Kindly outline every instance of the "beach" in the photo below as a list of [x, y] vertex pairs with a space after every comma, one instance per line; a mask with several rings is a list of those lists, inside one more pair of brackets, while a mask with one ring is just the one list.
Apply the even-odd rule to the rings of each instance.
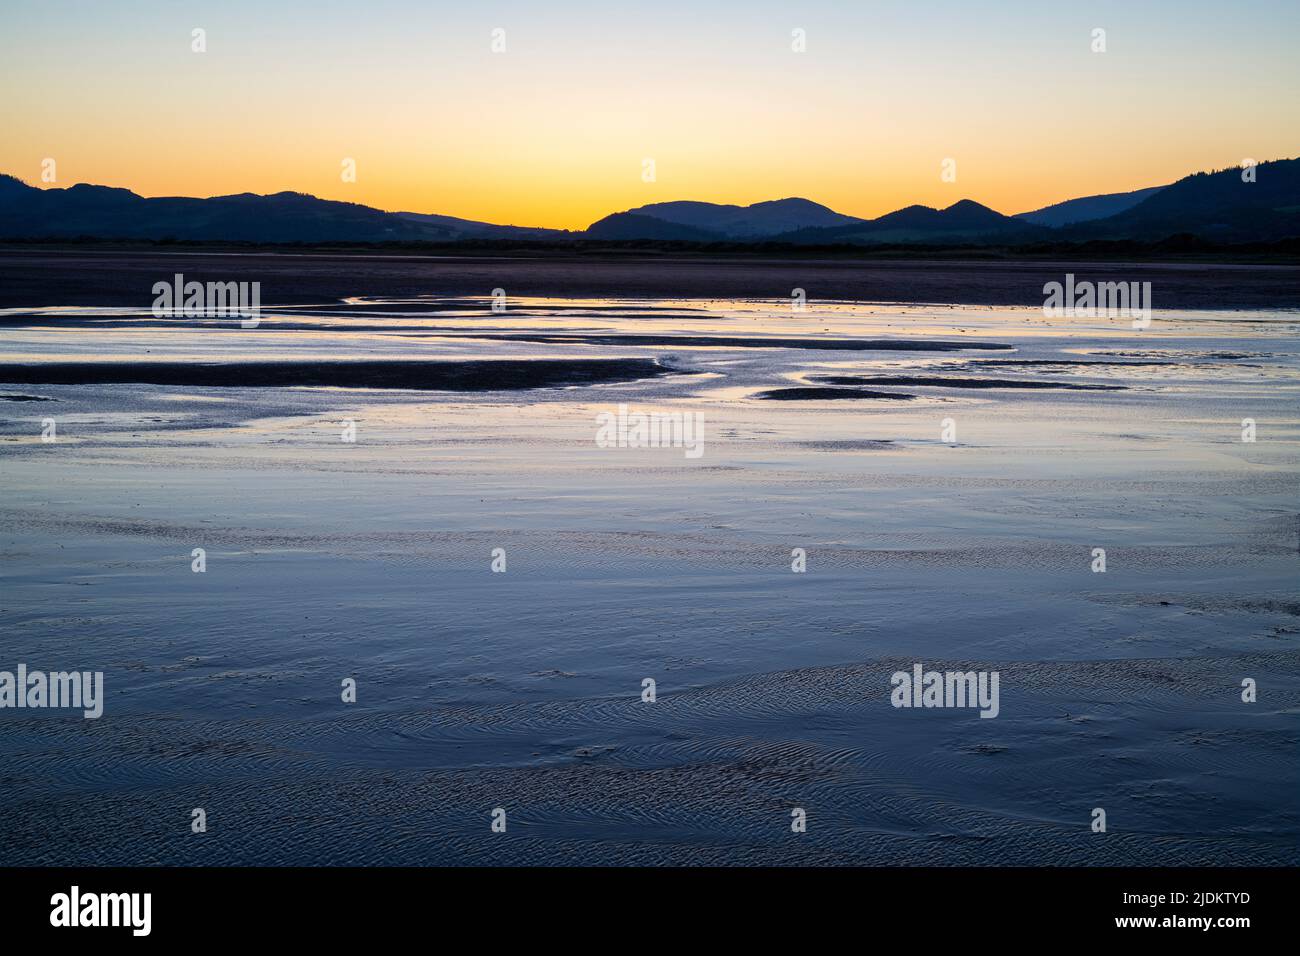
[[[1140, 330], [1122, 316], [1045, 316], [1041, 284], [1081, 265], [917, 264], [527, 263], [147, 254], [44, 256], [29, 251], [1, 255], [0, 382], [1, 668], [103, 671], [103, 715], [8, 709], [0, 720], [0, 862], [36, 864], [648, 864], [1295, 865], [1300, 859], [1296, 714], [1300, 711], [1300, 325], [1291, 266], [1138, 266], [1122, 275], [1154, 282], [1154, 321]], [[150, 286], [175, 274], [263, 282], [257, 328], [226, 316], [169, 318], [150, 313]], [[1000, 703], [992, 720], [970, 707], [894, 707], [891, 677], [914, 669], [999, 674]], [[699, 416], [698, 448], [598, 440], [600, 415]]]

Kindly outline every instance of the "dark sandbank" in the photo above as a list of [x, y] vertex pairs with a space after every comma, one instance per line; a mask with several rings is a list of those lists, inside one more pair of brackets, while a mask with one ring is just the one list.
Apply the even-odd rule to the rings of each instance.
[[814, 379], [829, 385], [846, 386], [877, 385], [918, 386], [975, 389], [1041, 389], [1064, 390], [1124, 390], [1124, 386], [1078, 384], [1024, 380], [954, 378], [925, 376], [819, 376]]
[[898, 392], [883, 392], [860, 388], [800, 387], [791, 387], [760, 392], [756, 397], [762, 399], [784, 401], [815, 400], [876, 399], [908, 400], [916, 396]]
[[166, 362], [71, 362], [28, 364], [0, 364], [0, 382], [32, 384], [149, 384], [201, 387], [322, 387], [467, 391], [512, 390], [627, 381], [664, 375], [675, 371], [648, 358], [614, 359], [439, 361], [345, 361], [200, 363]]
[[1035, 367], [1070, 366], [1127, 367], [1175, 366], [1181, 363], [1166, 361], [1122, 361], [1118, 362], [1090, 360], [1058, 360], [1002, 359], [984, 359], [969, 364], [973, 366], [1012, 366]]
[[950, 351], [973, 350], [1011, 350], [1014, 346], [998, 343], [919, 339], [869, 339], [746, 337], [671, 335], [617, 335], [503, 333], [476, 335], [470, 337], [542, 343], [674, 347], [719, 347], [754, 349], [758, 348], [865, 351]]

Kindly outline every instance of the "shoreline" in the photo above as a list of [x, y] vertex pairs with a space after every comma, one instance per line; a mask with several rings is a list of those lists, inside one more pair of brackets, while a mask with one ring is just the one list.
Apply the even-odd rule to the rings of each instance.
[[481, 295], [486, 299], [498, 287], [511, 297], [788, 300], [795, 289], [803, 289], [809, 301], [1008, 307], [1044, 305], [1043, 286], [1073, 272], [1082, 280], [1152, 282], [1153, 308], [1197, 310], [1300, 309], [1300, 264], [1191, 261], [1105, 261], [1085, 258], [1010, 259], [972, 258], [740, 258], [701, 254], [668, 258], [653, 255], [512, 257], [499, 255], [426, 256], [308, 251], [116, 250], [0, 246], [0, 308], [103, 306], [149, 308], [153, 284], [180, 271], [202, 280], [261, 281], [264, 306], [307, 305], [343, 301], [363, 289], [371, 297], [450, 296]]

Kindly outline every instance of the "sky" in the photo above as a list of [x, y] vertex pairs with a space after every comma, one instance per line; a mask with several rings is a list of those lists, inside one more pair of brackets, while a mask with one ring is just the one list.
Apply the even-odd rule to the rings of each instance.
[[[1300, 0], [1027, 2], [678, 0], [531, 3], [418, 0], [0, 0], [0, 169], [41, 187], [87, 182], [124, 187], [147, 196], [296, 191], [378, 207], [524, 225], [581, 229], [605, 215], [653, 202], [688, 199], [741, 204], [800, 195], [854, 216], [871, 217], [914, 203], [942, 207], [968, 197], [1010, 215], [1069, 198], [1163, 184], [1195, 171], [1300, 155]], [[205, 30], [206, 51], [194, 52], [193, 30]], [[41, 182], [46, 159], [54, 159], [54, 183]], [[1105, 52], [1094, 52], [1096, 29], [1105, 30]], [[354, 162], [355, 181], [344, 180], [346, 159]]]

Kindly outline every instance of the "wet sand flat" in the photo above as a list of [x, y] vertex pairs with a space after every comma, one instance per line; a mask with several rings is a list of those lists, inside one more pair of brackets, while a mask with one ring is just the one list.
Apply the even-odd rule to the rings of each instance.
[[[41, 400], [0, 403], [0, 668], [102, 669], [107, 697], [99, 720], [52, 710], [0, 710], [0, 862], [54, 864], [777, 864], [1296, 865], [1300, 685], [1300, 314], [1281, 311], [1158, 311], [1147, 331], [1117, 319], [1047, 320], [1040, 310], [818, 302], [796, 313], [783, 301], [512, 296], [501, 314], [481, 294], [396, 297], [356, 286], [335, 302], [269, 305], [258, 329], [223, 320], [159, 323], [139, 301], [67, 310], [67, 300], [10, 314], [0, 334], [0, 393]], [[923, 668], [1000, 674], [1000, 712], [892, 706], [891, 676]], [[600, 440], [602, 416], [700, 416], [702, 454]], [[521, 390], [499, 375], [474, 390], [431, 390], [388, 375], [443, 365], [475, 376], [492, 363], [557, 371]], [[893, 380], [878, 391], [910, 400], [763, 400], [773, 390], [857, 391], [825, 380]], [[837, 349], [840, 340], [956, 343], [954, 351]], [[70, 381], [14, 380], [14, 369], [63, 366]], [[932, 380], [1035, 383], [1077, 387], [933, 387]], [[338, 377], [351, 363], [373, 366], [392, 387]], [[131, 381], [153, 362], [176, 371], [165, 381]], [[261, 362], [287, 379], [238, 379]], [[191, 835], [189, 812], [202, 805], [210, 830]], [[496, 807], [508, 813], [508, 833], [490, 831]], [[612, 374], [573, 380], [584, 361]], [[807, 812], [807, 833], [790, 831], [795, 808]], [[1096, 807], [1107, 812], [1107, 833], [1091, 830]]]

